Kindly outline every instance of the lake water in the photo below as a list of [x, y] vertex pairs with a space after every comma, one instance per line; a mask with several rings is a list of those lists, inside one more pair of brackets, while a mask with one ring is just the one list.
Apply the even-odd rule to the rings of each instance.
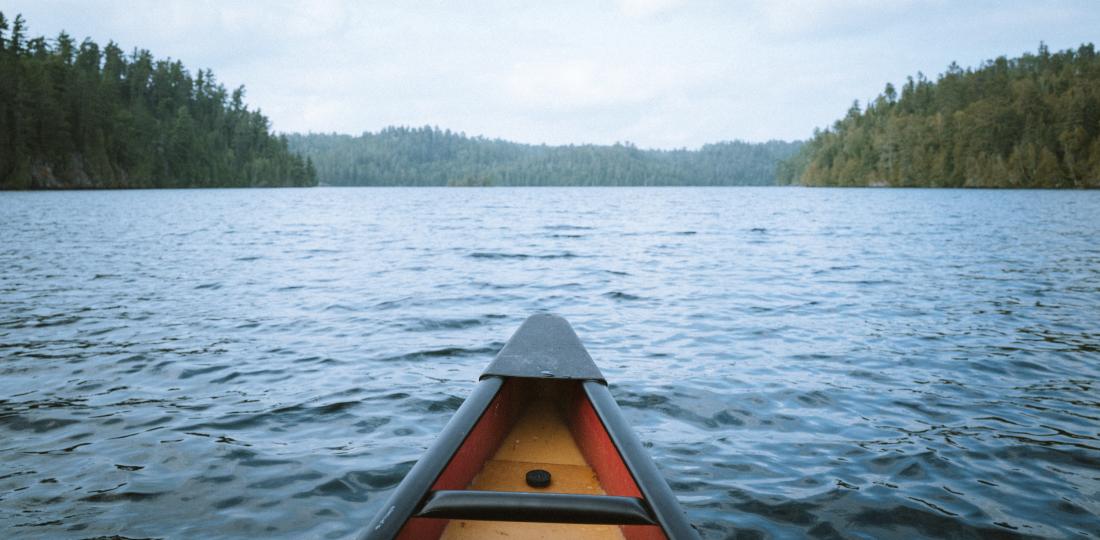
[[7, 538], [81, 538], [116, 535], [132, 538], [344, 538], [358, 533], [469, 393], [479, 373], [527, 315], [546, 310], [570, 320], [611, 384], [612, 392], [705, 538], [1054, 537], [1100, 537], [1100, 192], [805, 189], [800, 188], [528, 189], [313, 189], [0, 193], [0, 536]]

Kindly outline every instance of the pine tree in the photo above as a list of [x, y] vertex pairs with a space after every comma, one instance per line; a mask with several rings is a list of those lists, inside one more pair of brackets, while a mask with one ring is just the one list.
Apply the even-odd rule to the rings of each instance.
[[972, 70], [964, 70], [954, 63], [934, 82], [919, 74], [906, 80], [899, 98], [891, 84], [861, 112], [857, 103], [828, 129], [817, 131], [797, 155], [778, 167], [783, 182], [810, 185], [867, 185], [965, 187], [1097, 187], [1097, 142], [1100, 132], [1100, 60], [1091, 44], [1053, 54], [1043, 43], [1036, 54], [1013, 59], [1000, 57]]
[[[269, 121], [257, 111], [249, 111], [243, 100], [243, 87], [234, 92], [234, 102], [207, 69], [192, 76], [180, 61], [156, 60], [149, 51], [136, 49], [128, 56], [112, 41], [102, 48], [88, 38], [79, 45], [64, 31], [51, 41], [41, 37], [27, 39], [24, 19], [18, 15], [11, 22], [0, 12], [0, 188], [15, 189], [67, 187], [141, 187], [283, 185], [316, 185], [316, 179], [302, 158], [289, 152], [285, 142], [271, 133]], [[245, 143], [238, 146], [237, 133]]]

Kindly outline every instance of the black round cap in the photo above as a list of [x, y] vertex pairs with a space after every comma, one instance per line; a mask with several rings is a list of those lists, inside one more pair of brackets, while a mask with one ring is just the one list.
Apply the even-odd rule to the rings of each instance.
[[526, 483], [532, 487], [540, 488], [549, 486], [551, 479], [551, 475], [548, 471], [540, 469], [536, 469], [526, 472]]

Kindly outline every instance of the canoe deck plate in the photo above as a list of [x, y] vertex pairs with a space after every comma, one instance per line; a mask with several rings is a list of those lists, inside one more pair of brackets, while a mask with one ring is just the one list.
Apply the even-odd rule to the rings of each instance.
[[548, 314], [538, 314], [528, 318], [509, 340], [481, 376], [483, 378], [490, 376], [584, 380], [596, 380], [606, 385], [606, 381], [568, 322], [559, 316]]

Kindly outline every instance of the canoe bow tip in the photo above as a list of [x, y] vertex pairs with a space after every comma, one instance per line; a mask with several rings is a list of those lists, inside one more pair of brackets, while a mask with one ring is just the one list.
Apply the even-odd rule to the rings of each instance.
[[559, 315], [548, 313], [537, 313], [528, 317], [516, 331], [481, 376], [482, 379], [492, 376], [578, 380], [594, 380], [607, 384], [605, 379], [568, 321]]

